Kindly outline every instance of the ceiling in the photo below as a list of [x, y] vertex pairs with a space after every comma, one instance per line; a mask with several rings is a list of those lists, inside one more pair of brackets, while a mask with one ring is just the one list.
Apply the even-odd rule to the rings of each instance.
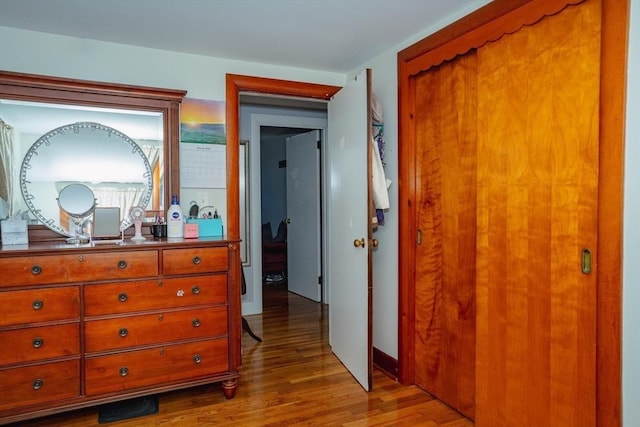
[[381, 53], [402, 43], [426, 29], [437, 27], [463, 12], [468, 12], [489, 1], [485, 0], [177, 0], [0, 0], [0, 25], [22, 29], [103, 41], [207, 56], [341, 73], [349, 72]]

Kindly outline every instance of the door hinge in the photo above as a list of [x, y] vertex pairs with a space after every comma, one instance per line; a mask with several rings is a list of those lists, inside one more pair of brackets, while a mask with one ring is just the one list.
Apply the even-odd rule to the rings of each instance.
[[422, 233], [421, 229], [418, 229], [417, 232], [417, 245], [421, 245], [422, 243]]
[[321, 140], [318, 140], [317, 143], [317, 149], [321, 149]]
[[322, 283], [322, 276], [318, 276], [318, 285], [322, 285], [323, 281]]

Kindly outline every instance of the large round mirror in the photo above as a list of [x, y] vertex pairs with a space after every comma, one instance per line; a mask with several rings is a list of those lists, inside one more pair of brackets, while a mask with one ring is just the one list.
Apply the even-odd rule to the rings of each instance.
[[75, 232], [58, 205], [58, 194], [72, 184], [81, 184], [91, 189], [95, 197], [96, 207], [119, 207], [121, 214], [121, 231], [131, 225], [131, 220], [128, 214], [132, 206], [146, 207], [150, 202], [152, 186], [152, 172], [146, 155], [136, 142], [122, 132], [103, 124], [92, 122], [78, 122], [59, 127], [48, 132], [39, 138], [29, 149], [24, 158], [20, 172], [20, 185], [23, 197], [31, 213], [42, 223], [52, 230], [67, 236], [73, 236]]

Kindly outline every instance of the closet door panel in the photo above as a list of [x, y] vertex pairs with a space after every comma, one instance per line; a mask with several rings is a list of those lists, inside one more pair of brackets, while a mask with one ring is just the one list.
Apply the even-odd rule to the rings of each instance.
[[476, 63], [475, 54], [471, 53], [454, 61], [446, 63], [423, 74], [416, 79], [417, 102], [416, 106], [417, 170], [417, 186], [418, 190], [417, 225], [422, 238], [416, 249], [416, 295], [415, 342], [417, 356], [415, 370], [417, 384], [470, 418], [474, 418], [475, 394], [475, 299], [476, 201]]
[[[522, 425], [549, 426], [595, 426], [595, 337], [598, 149], [599, 137], [600, 2], [595, 0], [568, 7], [560, 13], [478, 49], [478, 201], [476, 425], [492, 427]], [[591, 274], [581, 272], [581, 254], [585, 248], [592, 252]]]

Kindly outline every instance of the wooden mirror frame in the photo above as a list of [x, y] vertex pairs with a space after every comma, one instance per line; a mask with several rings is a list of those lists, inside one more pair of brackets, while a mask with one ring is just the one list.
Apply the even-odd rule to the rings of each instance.
[[[39, 102], [109, 108], [150, 111], [163, 113], [164, 151], [164, 165], [165, 187], [163, 205], [166, 209], [170, 204], [170, 194], [180, 194], [179, 144], [180, 140], [180, 105], [187, 91], [167, 89], [73, 79], [4, 71], [0, 70], [0, 99], [8, 99], [33, 102]], [[30, 226], [30, 239], [37, 240], [50, 239], [48, 231], [43, 225]], [[36, 234], [31, 231], [40, 229], [45, 232]]]

